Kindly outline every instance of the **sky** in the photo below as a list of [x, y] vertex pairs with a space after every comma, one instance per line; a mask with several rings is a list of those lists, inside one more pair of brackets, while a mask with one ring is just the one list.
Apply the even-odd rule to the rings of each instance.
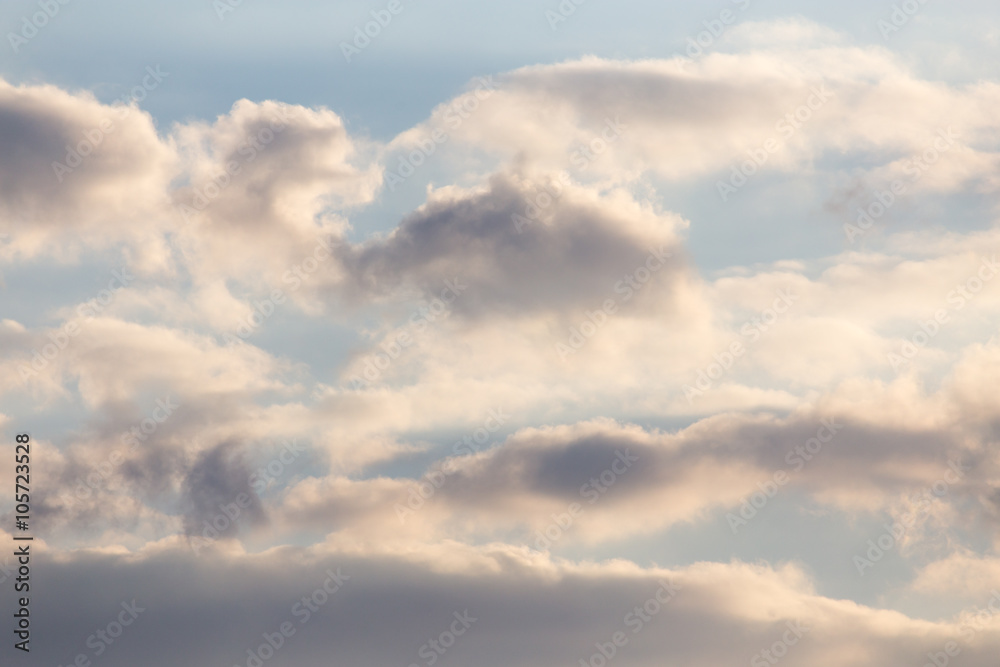
[[[684, 666], [995, 665], [1000, 643], [1000, 409], [995, 390], [1000, 363], [1000, 229], [995, 225], [1000, 184], [1000, 15], [995, 3], [719, 0], [715, 2], [370, 0], [365, 2], [182, 0], [171, 4], [92, 0], [8, 0], [0, 13], [0, 260], [0, 515], [1, 663], [37, 666], [415, 667]], [[30, 440], [29, 526], [17, 528], [16, 442]], [[30, 587], [19, 588], [16, 554], [30, 535]], [[19, 609], [30, 609], [30, 652], [16, 647]]]

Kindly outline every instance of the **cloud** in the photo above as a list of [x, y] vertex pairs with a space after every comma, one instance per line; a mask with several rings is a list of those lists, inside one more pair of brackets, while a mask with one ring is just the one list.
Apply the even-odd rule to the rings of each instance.
[[[900, 57], [801, 20], [735, 26], [715, 51], [694, 61], [582, 59], [509, 71], [484, 100], [467, 91], [433, 109], [426, 121], [381, 144], [329, 109], [242, 99], [214, 120], [178, 123], [164, 132], [139, 108], [102, 105], [89, 93], [0, 84], [0, 253], [8, 287], [51, 280], [50, 262], [134, 273], [107, 301], [69, 289], [15, 302], [0, 322], [0, 390], [4, 428], [32, 430], [41, 476], [31, 491], [46, 582], [39, 594], [40, 630], [61, 638], [39, 649], [52, 664], [70, 662], [99, 621], [133, 599], [149, 610], [101, 659], [107, 664], [238, 664], [339, 566], [352, 577], [269, 664], [421, 664], [420, 648], [466, 608], [480, 620], [446, 659], [484, 666], [586, 662], [668, 578], [684, 585], [650, 629], [621, 646], [615, 665], [746, 663], [786, 636], [788, 621], [810, 626], [783, 665], [903, 664], [939, 650], [963, 627], [957, 603], [983, 603], [978, 594], [996, 578], [994, 530], [1000, 513], [996, 459], [999, 284], [990, 274], [999, 240], [986, 198], [995, 190], [997, 83], [954, 84], [920, 78]], [[914, 524], [897, 540], [890, 580], [865, 590], [884, 610], [837, 599], [840, 553], [790, 552], [830, 526], [863, 546], [873, 525], [901, 520], [916, 509]], [[711, 248], [728, 245], [725, 205], [768, 229], [801, 214], [787, 230], [804, 244], [767, 248], [767, 263], [723, 267]], [[405, 209], [381, 183], [394, 160], [442, 127], [422, 204]], [[727, 542], [731, 519], [756, 494], [773, 495], [773, 515], [802, 521], [802, 536], [761, 529], [742, 542]], [[928, 166], [861, 242], [842, 237], [840, 228], [895, 179], [909, 179], [917, 160]], [[772, 139], [757, 198], [698, 203]], [[189, 541], [242, 496], [247, 502], [197, 559]], [[88, 156], [65, 173], [52, 167], [106, 120], [114, 124]], [[985, 662], [999, 643], [993, 625], [962, 646], [964, 660]], [[950, 229], [929, 228], [930, 203], [960, 212]], [[282, 460], [274, 442], [301, 442], [301, 454]], [[396, 218], [373, 234], [366, 226], [387, 210]], [[805, 182], [794, 203], [772, 195]], [[679, 535], [683, 550], [648, 545]], [[450, 112], [478, 103], [456, 126]], [[3, 459], [0, 475], [12, 478], [15, 462]], [[490, 410], [506, 415], [487, 434]], [[179, 406], [161, 420], [164, 400]], [[541, 539], [555, 522], [560, 538]]]
[[[555, 427], [521, 429], [501, 443], [484, 451], [473, 441], [459, 442], [419, 478], [351, 480], [333, 477], [306, 481], [290, 489], [276, 510], [287, 529], [328, 530], [390, 541], [405, 535], [479, 541], [505, 539], [544, 550], [550, 546], [538, 537], [553, 523], [561, 522], [559, 544], [612, 542], [659, 531], [681, 523], [698, 524], [711, 520], [726, 524], [725, 512], [739, 514], [741, 506], [754, 495], [806, 497], [854, 516], [897, 514], [905, 499], [930, 492], [944, 479], [948, 493], [939, 500], [941, 508], [952, 508], [994, 478], [995, 471], [981, 459], [986, 445], [945, 420], [935, 426], [880, 423], [872, 415], [889, 407], [890, 397], [882, 396], [877, 403], [857, 404], [843, 412], [802, 411], [782, 419], [767, 415], [716, 415], [672, 434], [602, 420]], [[919, 513], [918, 520], [935, 526], [922, 540], [942, 529], [933, 510]], [[984, 517], [981, 512], [960, 521], [964, 526]], [[910, 531], [909, 540], [918, 539], [918, 531]]]
[[[224, 442], [203, 453], [187, 475], [184, 484], [184, 495], [190, 504], [185, 517], [185, 529], [188, 536], [200, 534], [204, 524], [212, 525], [221, 537], [230, 537], [236, 535], [239, 525], [246, 520], [252, 525], [261, 523], [265, 517], [259, 498], [250, 483], [251, 475], [249, 467], [243, 459], [237, 445], [232, 442]], [[225, 515], [229, 520], [228, 525], [220, 529], [212, 521], [234, 506], [238, 509], [230, 510], [236, 517]], [[244, 498], [245, 502], [237, 501]]]
[[430, 193], [427, 203], [405, 219], [389, 236], [356, 246], [343, 245], [337, 254], [347, 281], [341, 288], [352, 300], [367, 301], [409, 288], [432, 297], [444, 289], [446, 280], [456, 281], [469, 291], [451, 305], [454, 313], [472, 318], [526, 316], [594, 306], [612, 294], [623, 277], [641, 269], [652, 283], [646, 294], [660, 287], [679, 289], [686, 269], [682, 258], [675, 256], [680, 248], [678, 235], [687, 225], [679, 216], [658, 212], [622, 191], [599, 193], [555, 178], [534, 180], [514, 174], [495, 174], [484, 188], [466, 192], [452, 187]]
[[[101, 248], [126, 239], [137, 245], [158, 243], [156, 231], [162, 228], [162, 209], [167, 200], [167, 185], [177, 175], [177, 158], [170, 141], [160, 138], [151, 116], [134, 106], [100, 104], [89, 92], [71, 93], [49, 85], [13, 85], [0, 79], [0, 153], [6, 156], [0, 169], [0, 231], [10, 234], [10, 241], [0, 247], [6, 259], [45, 256], [73, 262], [85, 247]], [[163, 251], [154, 248], [145, 251], [152, 258]]]
[[220, 280], [237, 279], [251, 285], [287, 285], [282, 276], [311, 255], [316, 244], [345, 231], [347, 224], [340, 211], [370, 202], [381, 178], [380, 168], [370, 163], [366, 142], [350, 137], [341, 118], [327, 108], [312, 109], [270, 101], [257, 103], [242, 99], [213, 123], [194, 123], [174, 127], [188, 182], [171, 193], [182, 250], [199, 286], [209, 289]]
[[[456, 544], [412, 545], [400, 550], [337, 543], [308, 549], [288, 547], [254, 555], [219, 550], [199, 560], [177, 543], [161, 543], [136, 554], [80, 552], [68, 557], [39, 556], [51, 582], [32, 603], [53, 611], [38, 620], [40, 632], [59, 627], [58, 640], [39, 645], [40, 660], [51, 662], [93, 653], [84, 640], [118, 616], [124, 602], [142, 610], [117, 641], [105, 645], [102, 661], [110, 666], [130, 664], [166, 665], [171, 660], [241, 664], [286, 620], [296, 630], [275, 653], [273, 664], [284, 665], [328, 659], [331, 652], [355, 665], [422, 663], [421, 649], [432, 651], [427, 641], [448, 630], [457, 613], [473, 620], [447, 651], [447, 658], [481, 666], [546, 664], [586, 660], [619, 631], [627, 640], [617, 651], [616, 665], [660, 665], [665, 658], [695, 666], [747, 661], [786, 638], [787, 665], [839, 665], [852, 658], [897, 664], [940, 649], [957, 627], [949, 622], [932, 623], [817, 595], [809, 578], [797, 566], [767, 567], [738, 563], [700, 563], [682, 568], [643, 568], [621, 561], [577, 564], [553, 560], [501, 545], [472, 548]], [[981, 660], [998, 645], [992, 630], [962, 649], [967, 660]], [[312, 595], [326, 584], [334, 593]], [[76, 608], [86, 599], [88, 615]]]
[[[476, 154], [542, 169], [568, 169], [591, 181], [635, 182], [642, 174], [654, 174], [665, 181], [692, 184], [703, 178], [728, 183], [732, 172], [763, 150], [762, 164], [747, 169], [788, 174], [804, 169], [817, 176], [839, 173], [837, 156], [851, 158], [854, 188], [862, 178], [869, 188], [884, 187], [883, 177], [897, 177], [933, 148], [942, 131], [949, 135], [950, 147], [937, 165], [939, 156], [929, 156], [919, 188], [954, 193], [970, 186], [991, 191], [995, 184], [987, 167], [998, 159], [992, 143], [996, 123], [990, 111], [1000, 96], [1000, 88], [992, 81], [960, 86], [922, 80], [897, 55], [879, 47], [856, 47], [825, 27], [801, 20], [748, 24], [735, 27], [728, 36], [737, 50], [711, 53], [697, 59], [620, 61], [591, 57], [556, 64], [526, 67], [501, 76], [498, 90], [455, 128], [449, 121], [462, 97], [438, 107], [421, 130], [428, 138], [434, 129], [449, 127], [451, 141], [441, 148], [462, 164], [477, 164], [470, 156]], [[602, 134], [609, 122], [624, 127], [612, 143]]]

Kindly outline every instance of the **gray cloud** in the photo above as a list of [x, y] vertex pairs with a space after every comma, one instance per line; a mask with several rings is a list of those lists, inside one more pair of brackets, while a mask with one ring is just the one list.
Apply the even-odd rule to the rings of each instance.
[[[111, 645], [94, 639], [91, 646], [105, 645], [100, 664], [109, 665], [246, 664], [248, 649], [255, 649], [284, 622], [291, 621], [296, 631], [266, 664], [289, 666], [329, 664], [330, 658], [356, 666], [425, 663], [419, 649], [448, 629], [456, 613], [468, 612], [476, 620], [442, 660], [482, 667], [532, 667], [585, 660], [620, 630], [628, 637], [614, 664], [643, 667], [662, 664], [665, 659], [696, 667], [745, 662], [780, 639], [792, 620], [809, 629], [782, 664], [821, 667], [841, 665], [847, 655], [862, 653], [889, 664], [906, 663], [942, 646], [955, 626], [926, 623], [816, 596], [797, 569], [704, 564], [673, 570], [643, 570], [622, 563], [584, 566], [525, 559], [523, 552], [501, 548], [477, 550], [425, 546], [404, 553], [282, 548], [265, 554], [237, 556], [218, 551], [201, 558], [167, 547], [141, 557], [91, 553], [58, 560], [36, 555], [47, 582], [34, 597], [37, 636], [49, 639], [33, 646], [33, 659], [45, 664], [67, 664], [80, 652], [96, 658], [87, 638], [117, 619], [125, 601], [145, 610]], [[329, 580], [328, 570], [350, 578], [303, 622], [306, 614], [293, 615], [293, 608]], [[639, 624], [633, 609], [656, 597], [669, 599], [662, 581], [677, 587], [671, 601], [647, 607], [658, 611]], [[998, 645], [993, 636], [964, 650], [965, 660], [983, 661]]]
[[[342, 244], [338, 253], [347, 281], [341, 288], [347, 299], [362, 301], [413, 288], [432, 299], [444, 289], [445, 280], [459, 280], [469, 290], [451, 306], [455, 312], [469, 318], [520, 316], [598, 308], [605, 299], [622, 297], [614, 291], [618, 283], [645, 264], [652, 253], [658, 256], [647, 293], [656, 291], [667, 305], [687, 272], [676, 232], [685, 224], [676, 216], [658, 216], [622, 195], [615, 204], [595, 199], [586, 188], [561, 184], [556, 178], [531, 180], [504, 173], [492, 175], [486, 191], [436, 198], [403, 220], [390, 236], [357, 246]], [[538, 201], [547, 202], [532, 221], [525, 214]], [[673, 254], [664, 267], [662, 257]], [[520, 226], [514, 215], [524, 218]]]
[[240, 446], [233, 442], [224, 442], [201, 454], [186, 476], [183, 486], [186, 502], [184, 525], [188, 536], [201, 534], [206, 522], [211, 524], [214, 518], [225, 513], [225, 507], [237, 504], [237, 498], [246, 497], [249, 503], [245, 508], [238, 504], [241, 512], [240, 518], [218, 532], [224, 537], [232, 537], [238, 533], [239, 526], [245, 518], [253, 525], [263, 523], [265, 515], [258, 496], [251, 487], [250, 481], [251, 469], [244, 461]]

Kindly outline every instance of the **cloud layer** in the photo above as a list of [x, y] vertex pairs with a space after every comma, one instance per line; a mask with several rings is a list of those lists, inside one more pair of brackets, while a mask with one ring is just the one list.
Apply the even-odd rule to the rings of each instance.
[[[11, 305], [0, 321], [0, 424], [33, 437], [38, 557], [46, 579], [34, 602], [40, 627], [61, 638], [40, 647], [43, 661], [69, 665], [80, 653], [108, 665], [209, 664], [403, 664], [544, 665], [567, 661], [701, 665], [780, 659], [785, 665], [919, 664], [941, 653], [986, 666], [1000, 638], [990, 604], [1000, 585], [996, 448], [1000, 237], [994, 225], [1000, 86], [994, 81], [954, 84], [919, 77], [894, 51], [860, 46], [821, 26], [795, 19], [734, 26], [721, 49], [697, 59], [612, 60], [594, 57], [517, 69], [470, 86], [390, 141], [373, 141], [328, 108], [242, 99], [222, 116], [161, 127], [139, 106], [101, 104], [91, 92], [0, 82], [0, 254]], [[720, 222], [735, 212], [808, 237], [810, 254], [707, 269], [699, 248], [730, 243]], [[91, 638], [98, 628], [131, 617], [116, 641]]]

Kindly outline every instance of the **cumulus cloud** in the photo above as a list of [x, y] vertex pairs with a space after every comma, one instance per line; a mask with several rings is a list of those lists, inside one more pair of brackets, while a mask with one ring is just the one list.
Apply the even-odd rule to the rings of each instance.
[[11, 236], [1, 247], [6, 258], [29, 258], [41, 255], [69, 260], [78, 257], [82, 248], [107, 246], [122, 240], [131, 240], [136, 246], [147, 245], [144, 254], [154, 257], [162, 256], [156, 232], [162, 225], [168, 185], [178, 172], [177, 156], [171, 142], [160, 137], [152, 117], [135, 106], [101, 104], [88, 92], [71, 93], [49, 85], [13, 85], [0, 79], [0, 151], [4, 155], [0, 193], [0, 231]]
[[381, 176], [379, 167], [365, 163], [365, 143], [349, 136], [341, 117], [326, 109], [311, 109], [269, 101], [257, 103], [242, 99], [212, 124], [196, 123], [174, 128], [188, 183], [172, 193], [177, 222], [182, 228], [183, 246], [200, 280], [208, 282], [232, 277], [251, 282], [262, 277], [278, 284], [284, 272], [307, 257], [319, 240], [344, 231], [346, 221], [336, 212], [371, 200]]
[[453, 311], [470, 317], [527, 315], [590, 306], [614, 290], [623, 277], [640, 269], [653, 284], [645, 294], [664, 284], [666, 292], [681, 282], [685, 271], [677, 236], [687, 223], [676, 215], [657, 212], [620, 190], [599, 194], [555, 177], [534, 181], [512, 174], [497, 174], [480, 190], [464, 192], [450, 187], [431, 193], [426, 204], [405, 219], [391, 235], [359, 246], [343, 246], [337, 255], [349, 282], [342, 288], [355, 299], [369, 299], [407, 287], [434, 296], [449, 279], [469, 292], [454, 303]]

